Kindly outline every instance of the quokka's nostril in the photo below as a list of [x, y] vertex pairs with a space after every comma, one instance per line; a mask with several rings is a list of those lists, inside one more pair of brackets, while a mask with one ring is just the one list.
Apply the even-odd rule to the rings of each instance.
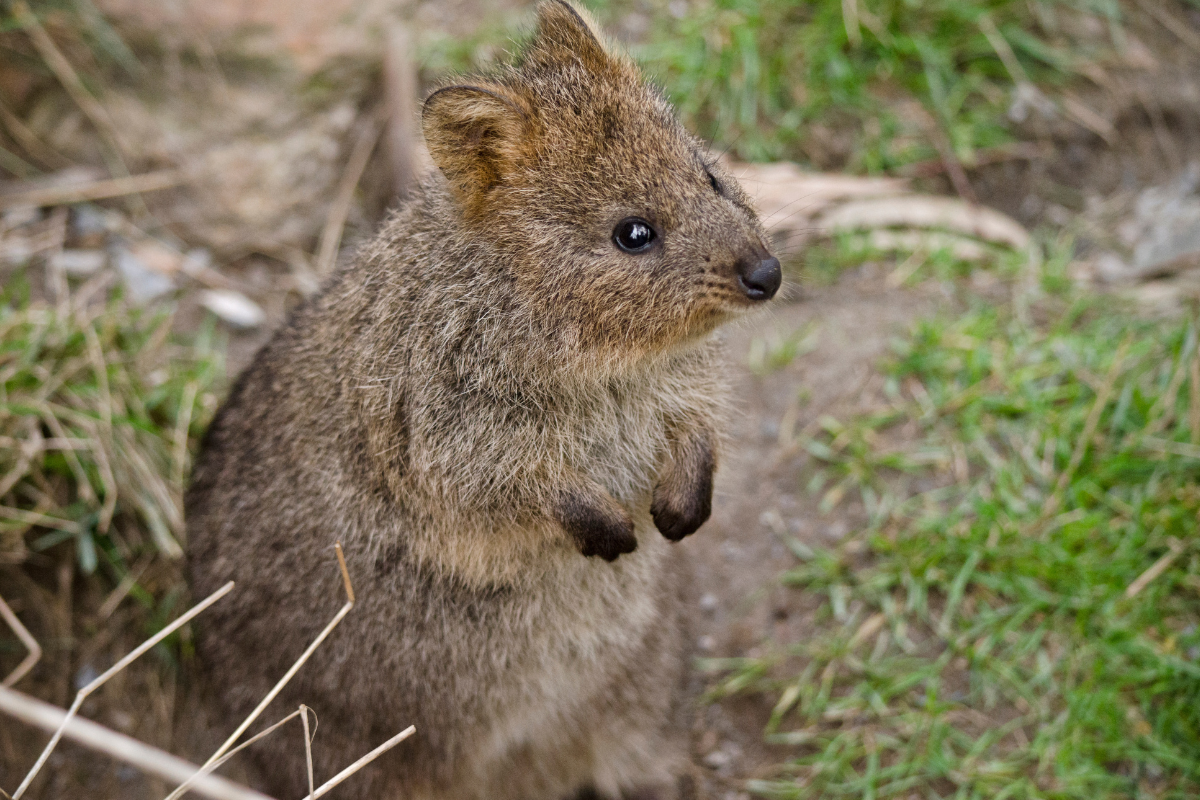
[[774, 257], [769, 257], [759, 262], [752, 270], [738, 275], [738, 284], [744, 295], [748, 298], [755, 301], [769, 300], [777, 293], [782, 281], [782, 274], [780, 262]]

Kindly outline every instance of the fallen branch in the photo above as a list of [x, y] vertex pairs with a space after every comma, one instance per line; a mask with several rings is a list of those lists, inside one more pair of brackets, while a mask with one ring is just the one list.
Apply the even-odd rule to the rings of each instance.
[[973, 206], [956, 199], [930, 196], [907, 196], [902, 198], [880, 198], [851, 201], [829, 211], [816, 220], [816, 224], [825, 234], [841, 231], [887, 227], [942, 228], [1009, 246], [1015, 249], [1024, 249], [1030, 242], [1030, 235], [1020, 224], [1000, 212], [981, 206]]
[[[809, 219], [823, 211], [831, 204], [848, 200], [905, 195], [908, 190], [907, 180], [892, 178], [869, 178], [809, 172], [792, 163], [748, 164], [732, 162], [726, 165], [752, 197], [765, 225], [770, 228], [792, 228], [806, 226]], [[785, 225], [793, 213], [798, 219], [795, 223]], [[789, 212], [787, 217], [779, 218], [785, 211]]]
[[[974, 159], [969, 166], [973, 169], [1010, 161], [1034, 161], [1050, 157], [1053, 153], [1053, 148], [1043, 143], [1035, 142], [1018, 142], [977, 151]], [[942, 158], [937, 158], [908, 164], [900, 168], [899, 172], [905, 176], [927, 178], [934, 177], [945, 172], [946, 166]]]
[[355, 143], [345, 167], [326, 221], [321, 233], [315, 267], [318, 277], [323, 278], [332, 272], [355, 191], [383, 130], [383, 122], [376, 116], [368, 120]]
[[[198, 767], [184, 760], [86, 719], [72, 718], [60, 708], [7, 688], [0, 687], [0, 710], [17, 719], [48, 732], [52, 731], [88, 748], [101, 752], [150, 774], [172, 781], [184, 780], [196, 773]], [[270, 797], [217, 776], [207, 775], [197, 779], [191, 788], [213, 800], [273, 800]]]
[[0, 210], [21, 207], [41, 207], [67, 205], [102, 199], [138, 194], [171, 188], [184, 182], [185, 176], [180, 170], [161, 170], [132, 176], [99, 180], [81, 184], [51, 187], [42, 187], [7, 192], [0, 195]]

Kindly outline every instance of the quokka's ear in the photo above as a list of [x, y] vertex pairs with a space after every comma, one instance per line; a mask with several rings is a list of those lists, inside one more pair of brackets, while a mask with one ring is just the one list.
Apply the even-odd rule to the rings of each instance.
[[589, 14], [566, 0], [545, 0], [537, 7], [537, 26], [535, 35], [525, 51], [525, 62], [548, 64], [563, 64], [577, 61], [590, 71], [600, 73], [613, 66], [618, 60], [605, 46], [603, 36]]
[[521, 143], [526, 137], [530, 117], [519, 101], [501, 87], [455, 85], [436, 90], [425, 100], [422, 112], [423, 133], [432, 159], [448, 180], [459, 199], [470, 210], [478, 210], [491, 190], [504, 183], [519, 158]]

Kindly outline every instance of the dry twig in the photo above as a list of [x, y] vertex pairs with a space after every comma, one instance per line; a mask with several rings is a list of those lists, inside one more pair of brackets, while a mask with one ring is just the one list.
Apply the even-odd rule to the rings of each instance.
[[394, 22], [387, 33], [383, 75], [385, 98], [387, 108], [387, 122], [384, 136], [392, 174], [392, 191], [394, 196], [400, 198], [407, 196], [418, 180], [417, 148], [422, 139], [417, 124], [417, 112], [419, 107], [417, 70], [414, 58], [413, 38], [404, 23]]
[[235, 584], [231, 581], [209, 596], [123, 658], [101, 675], [79, 690], [72, 705], [65, 714], [58, 728], [32, 768], [13, 795], [13, 800], [19, 800], [43, 766], [63, 735], [68, 724], [77, 713], [85, 699], [108, 680], [180, 627], [230, 592]]
[[367, 121], [355, 143], [340, 180], [326, 223], [321, 232], [315, 266], [318, 277], [324, 278], [333, 270], [345, 225], [355, 191], [383, 129], [383, 124], [377, 115]]
[[[340, 543], [336, 543], [335, 547], [347, 597], [347, 601], [330, 622], [248, 716], [205, 763], [202, 770], [211, 767], [226, 753], [290, 681], [320, 645], [354, 606], [354, 596]], [[184, 787], [179, 787], [168, 796], [165, 800], [175, 800], [182, 795]]]
[[70, 96], [92, 123], [112, 150], [115, 157], [120, 161], [123, 153], [115, 124], [105, 107], [87, 90], [78, 74], [43, 27], [24, 0], [16, 0], [11, 6], [16, 19], [30, 39], [40, 56]]
[[126, 656], [78, 692], [72, 705], [67, 711], [6, 688], [24, 675], [40, 656], [42, 650], [0, 597], [0, 613], [30, 650], [30, 654], [0, 688], [0, 711], [52, 733], [51, 739], [11, 799], [19, 800], [37, 775], [58, 743], [64, 737], [119, 759], [148, 773], [181, 783], [167, 798], [173, 800], [192, 790], [216, 800], [271, 800], [267, 796], [210, 774], [234, 755], [270, 734], [295, 717], [301, 717], [304, 729], [306, 762], [309, 785], [308, 800], [320, 798], [384, 753], [415, 733], [415, 726], [410, 726], [359, 759], [319, 787], [315, 786], [311, 745], [316, 728], [310, 729], [308, 718], [309, 708], [304, 706], [238, 745], [231, 746], [256, 719], [354, 605], [355, 596], [342, 549], [339, 542], [335, 550], [347, 600], [345, 605], [252, 713], [204, 765], [197, 766], [97, 724], [76, 716], [84, 700], [112, 677], [167, 636], [232, 590], [233, 582], [228, 583]]
[[0, 99], [0, 118], [11, 135], [30, 155], [49, 169], [60, 169], [70, 166], [71, 161], [43, 143], [15, 112], [14, 112]]
[[1067, 467], [1059, 476], [1053, 492], [1042, 507], [1041, 519], [1044, 521], [1057, 512], [1062, 501], [1062, 497], [1074, 474], [1082, 462], [1120, 375], [1120, 370], [1132, 339], [1127, 337], [1119, 346], [1104, 382], [1097, 392], [1096, 398], [1085, 422], [1084, 428], [1077, 442]]
[[42, 207], [75, 204], [89, 201], [157, 191], [174, 187], [184, 182], [185, 176], [181, 171], [171, 169], [144, 173], [137, 175], [92, 181], [75, 185], [39, 187], [0, 194], [0, 210], [21, 207]]
[[42, 649], [36, 640], [20, 621], [1, 596], [0, 599], [0, 617], [6, 622], [29, 652], [16, 668], [4, 679], [0, 686], [11, 687], [27, 674], [40, 659], [42, 654]]
[[309, 789], [309, 800], [312, 800], [315, 793], [314, 773], [312, 755], [312, 739], [315, 734], [315, 731], [310, 732], [310, 728], [308, 720], [308, 714], [310, 710], [307, 706], [301, 705], [299, 711], [302, 721], [304, 738], [307, 774]]
[[1138, 6], [1148, 13], [1186, 45], [1200, 54], [1200, 35], [1187, 23], [1180, 20], [1152, 0], [1137, 0]]
[[217, 769], [239, 752], [271, 734], [276, 730], [291, 720], [301, 716], [302, 710], [306, 707], [302, 706], [298, 710], [291, 713], [257, 734], [235, 747], [211, 764], [203, 767], [194, 768], [195, 772], [179, 785], [173, 794], [177, 793], [181, 796], [192, 789], [197, 782]]
[[416, 732], [415, 726], [410, 726], [382, 744], [346, 768], [313, 792], [308, 800], [316, 800], [324, 795], [371, 762]]
[[1162, 574], [1184, 550], [1183, 546], [1177, 539], [1171, 539], [1169, 543], [1169, 551], [1159, 559], [1128, 586], [1124, 594], [1127, 599], [1133, 598], [1154, 580]]

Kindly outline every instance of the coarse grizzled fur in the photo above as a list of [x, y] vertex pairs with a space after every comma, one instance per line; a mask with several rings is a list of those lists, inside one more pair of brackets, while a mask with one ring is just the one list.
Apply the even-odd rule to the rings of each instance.
[[[206, 613], [199, 626], [199, 653], [230, 730], [283, 674], [344, 601], [330, 545], [343, 541], [359, 599], [356, 606], [273, 706], [272, 718], [304, 701], [321, 715], [314, 751], [318, 783], [413, 722], [418, 733], [338, 788], [340, 798], [560, 799], [584, 791], [606, 796], [672, 797], [686, 750], [686, 727], [679, 719], [687, 655], [679, 595], [684, 574], [678, 541], [708, 518], [725, 391], [712, 331], [757, 303], [738, 282], [749, 264], [768, 263], [762, 230], [741, 189], [678, 124], [668, 103], [566, 1], [549, 0], [539, 8], [537, 32], [515, 67], [431, 94], [423, 111], [424, 133], [437, 170], [358, 257], [294, 314], [241, 377], [208, 433], [187, 497], [189, 570], [196, 598], [233, 578], [237, 590]], [[302, 745], [281, 732], [253, 747], [268, 790], [285, 800], [307, 792]], [[659, 235], [646, 252], [626, 253], [614, 244], [614, 225], [633, 215], [648, 221]]]

